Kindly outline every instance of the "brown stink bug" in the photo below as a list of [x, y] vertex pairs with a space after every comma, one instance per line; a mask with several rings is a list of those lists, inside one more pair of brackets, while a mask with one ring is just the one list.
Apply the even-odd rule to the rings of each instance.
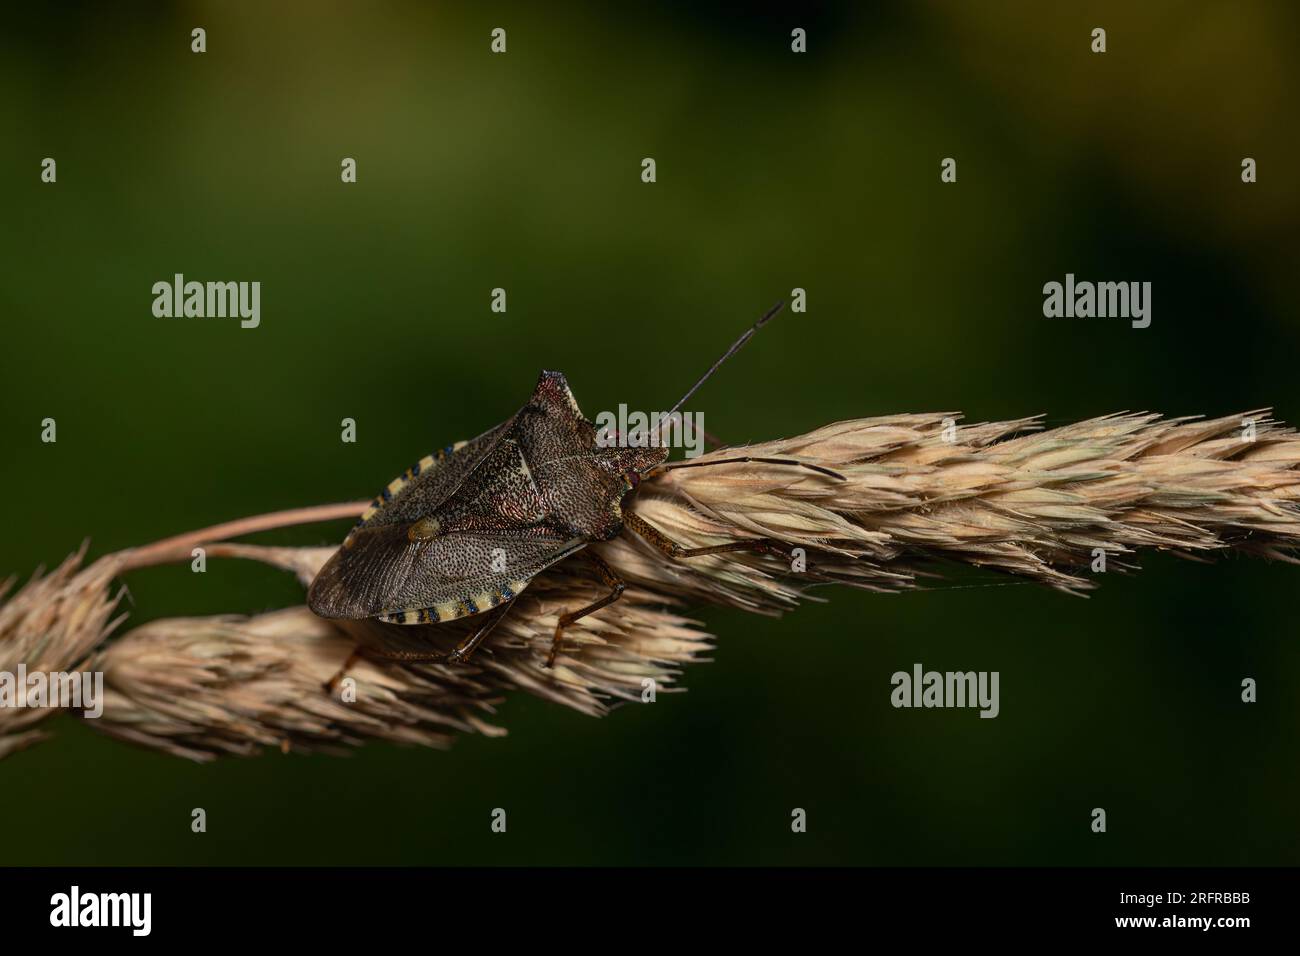
[[[432, 624], [483, 613], [484, 624], [448, 653], [382, 655], [407, 660], [462, 662], [468, 659], [537, 573], [596, 542], [611, 540], [627, 526], [675, 559], [744, 549], [783, 553], [789, 548], [762, 538], [688, 550], [673, 542], [624, 505], [641, 480], [657, 469], [760, 461], [806, 468], [842, 480], [834, 471], [794, 460], [739, 457], [707, 462], [667, 462], [669, 454], [654, 431], [631, 443], [622, 436], [611, 448], [581, 412], [561, 372], [543, 371], [528, 402], [510, 419], [474, 439], [448, 447], [421, 460], [383, 490], [311, 584], [307, 600], [313, 612], [325, 618], [374, 619], [397, 624]], [[546, 665], [553, 665], [565, 627], [620, 598], [625, 584], [595, 553], [586, 552], [609, 593], [592, 604], [560, 615]], [[779, 303], [747, 330], [667, 414], [674, 415], [715, 370], [783, 307]]]

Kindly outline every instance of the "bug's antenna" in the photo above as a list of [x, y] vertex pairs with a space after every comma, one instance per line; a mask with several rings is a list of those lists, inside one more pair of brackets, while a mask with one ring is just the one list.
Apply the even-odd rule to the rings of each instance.
[[671, 416], [679, 410], [725, 361], [741, 349], [755, 333], [780, 312], [785, 304], [785, 300], [781, 300], [760, 317], [752, 327], [746, 330], [690, 389], [686, 393], [673, 407], [665, 417]]

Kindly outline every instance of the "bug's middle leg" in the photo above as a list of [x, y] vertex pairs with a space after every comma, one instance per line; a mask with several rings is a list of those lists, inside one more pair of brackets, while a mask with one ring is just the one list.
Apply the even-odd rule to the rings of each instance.
[[603, 559], [589, 550], [584, 552], [587, 559], [593, 563], [602, 582], [610, 588], [610, 593], [598, 600], [576, 611], [561, 614], [557, 623], [550, 650], [544, 666], [548, 668], [553, 666], [559, 650], [564, 629], [584, 617], [618, 600], [624, 592], [626, 584]]

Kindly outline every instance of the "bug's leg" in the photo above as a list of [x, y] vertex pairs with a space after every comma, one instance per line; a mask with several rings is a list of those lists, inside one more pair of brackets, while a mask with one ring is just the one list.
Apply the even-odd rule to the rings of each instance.
[[395, 650], [373, 647], [368, 647], [359, 656], [369, 656], [385, 660], [406, 663], [425, 663], [444, 662], [450, 657], [450, 653], [430, 651], [417, 651]]
[[448, 655], [440, 652], [425, 654], [421, 652], [399, 651], [388, 651], [377, 648], [366, 648], [364, 654], [362, 647], [358, 646], [349, 656], [339, 670], [323, 685], [326, 693], [332, 696], [347, 673], [357, 662], [367, 654], [387, 660], [410, 662], [428, 662], [447, 659]]
[[446, 657], [446, 662], [456, 664], [467, 662], [485, 639], [508, 612], [513, 605], [515, 598], [511, 599], [487, 614], [484, 623], [470, 636], [462, 640]]
[[561, 614], [557, 623], [551, 647], [544, 666], [548, 668], [553, 666], [559, 650], [564, 629], [584, 617], [618, 600], [623, 593], [626, 585], [602, 558], [589, 551], [584, 551], [585, 556], [593, 563], [602, 582], [610, 588], [610, 594], [576, 611]]
[[750, 457], [747, 456], [700, 462], [692, 461], [673, 462], [660, 466], [662, 470], [673, 470], [682, 468], [705, 467], [728, 464], [758, 463], [800, 467], [843, 481], [847, 480], [846, 476], [829, 468], [793, 459], [788, 459], [764, 457]]
[[352, 668], [361, 657], [361, 650], [358, 645], [349, 655], [338, 671], [327, 681], [323, 685], [325, 691], [328, 695], [333, 696], [348, 670]]
[[675, 559], [689, 558], [722, 553], [744, 551], [755, 551], [787, 559], [791, 556], [794, 547], [786, 543], [765, 538], [742, 540], [717, 545], [692, 548], [686, 548], [674, 541], [634, 512], [628, 511], [623, 514], [624, 524], [668, 556]]
[[[382, 659], [408, 663], [424, 663], [443, 662], [453, 664], [466, 663], [482, 643], [513, 605], [514, 598], [485, 615], [484, 623], [472, 634], [461, 640], [450, 653], [438, 652], [400, 651], [371, 647], [366, 649], [366, 653]], [[347, 672], [364, 654], [359, 646], [349, 656], [338, 672], [324, 685], [326, 692], [332, 695]]]
[[483, 615], [483, 622], [477, 630], [460, 641], [450, 652], [430, 651], [395, 650], [378, 647], [368, 647], [365, 652], [372, 656], [388, 660], [407, 663], [441, 663], [458, 664], [467, 662], [476, 650], [505, 615], [514, 602], [514, 598]]

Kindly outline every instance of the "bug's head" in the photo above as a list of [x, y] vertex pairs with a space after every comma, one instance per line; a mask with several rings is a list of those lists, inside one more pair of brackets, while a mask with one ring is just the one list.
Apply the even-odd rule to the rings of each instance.
[[638, 485], [641, 479], [667, 461], [670, 453], [666, 447], [654, 448], [636, 449], [637, 453], [629, 463], [629, 467], [624, 473], [634, 488]]
[[636, 488], [642, 478], [666, 461], [670, 453], [668, 447], [617, 447], [607, 449], [601, 459], [603, 466], [612, 473], [622, 476], [632, 488]]

